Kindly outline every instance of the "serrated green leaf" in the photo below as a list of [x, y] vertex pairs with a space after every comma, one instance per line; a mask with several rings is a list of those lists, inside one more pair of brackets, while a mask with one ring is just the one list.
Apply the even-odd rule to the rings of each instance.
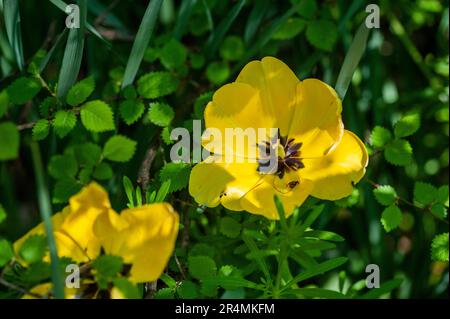
[[120, 135], [117, 135], [112, 137], [105, 143], [103, 151], [103, 155], [106, 159], [117, 162], [126, 162], [130, 160], [133, 156], [135, 152], [136, 148], [136, 142], [124, 136]]
[[171, 73], [165, 72], [153, 72], [145, 75], [140, 78], [137, 83], [137, 88], [138, 92], [143, 98], [150, 99], [154, 99], [171, 94], [171, 93], [175, 92], [178, 87], [179, 81]]
[[446, 218], [447, 214], [447, 209], [444, 205], [440, 204], [434, 204], [431, 208], [431, 210], [432, 214], [441, 219], [442, 219]]
[[180, 298], [187, 299], [193, 299], [198, 297], [198, 286], [194, 283], [192, 281], [186, 280], [184, 280], [177, 289], [177, 292], [180, 297]]
[[84, 143], [79, 145], [74, 146], [75, 151], [74, 154], [76, 158], [79, 165], [87, 167], [96, 165], [100, 160], [102, 151], [101, 147], [96, 144], [89, 142], [88, 143]]
[[20, 105], [24, 104], [34, 98], [38, 94], [42, 87], [38, 80], [28, 77], [21, 77], [14, 81], [7, 89], [10, 102], [14, 104]]
[[390, 205], [392, 206], [386, 207], [382, 213], [381, 222], [386, 232], [389, 232], [397, 228], [400, 224], [402, 220], [402, 213], [400, 209], [395, 205]]
[[187, 57], [187, 53], [186, 49], [183, 44], [176, 39], [172, 38], [164, 45], [160, 52], [159, 57], [161, 62], [166, 69], [172, 70], [181, 67], [185, 62]]
[[415, 133], [420, 127], [420, 115], [417, 113], [413, 113], [415, 114], [410, 114], [403, 117], [395, 124], [394, 129], [395, 136], [398, 138], [409, 136]]
[[34, 124], [32, 131], [32, 137], [34, 141], [39, 141], [44, 139], [48, 136], [50, 128], [50, 123], [49, 121], [45, 119], [41, 119]]
[[197, 279], [203, 279], [215, 276], [217, 272], [217, 268], [216, 264], [212, 258], [205, 256], [191, 256], [188, 260], [188, 266], [189, 272], [191, 276]]
[[315, 47], [322, 50], [330, 52], [333, 48], [338, 38], [338, 30], [336, 25], [330, 20], [316, 20], [309, 23], [306, 30], [306, 37], [309, 42]]
[[113, 281], [114, 286], [121, 292], [124, 298], [131, 299], [140, 299], [141, 295], [137, 286], [125, 278], [115, 278]]
[[39, 114], [43, 117], [45, 118], [49, 117], [50, 113], [53, 112], [56, 107], [57, 103], [58, 103], [56, 98], [52, 96], [48, 97], [46, 97], [41, 103], [39, 106]]
[[119, 107], [119, 111], [122, 118], [127, 125], [130, 125], [136, 122], [142, 115], [144, 113], [145, 107], [141, 100], [134, 99], [132, 100], [126, 100], [122, 102], [121, 103]]
[[94, 169], [93, 176], [94, 178], [98, 180], [107, 180], [113, 177], [113, 171], [110, 165], [106, 163], [101, 163]]
[[438, 188], [438, 202], [442, 204], [447, 207], [449, 207], [449, 187], [448, 185], [444, 185]]
[[227, 36], [221, 45], [220, 50], [220, 56], [225, 60], [232, 61], [236, 61], [238, 60], [244, 55], [245, 51], [245, 46], [243, 41], [240, 37], [236, 36]]
[[412, 153], [413, 151], [411, 146], [408, 141], [400, 139], [399, 140], [395, 140], [391, 143], [387, 145], [385, 151], [384, 149], [384, 154], [385, 158], [388, 162], [392, 164], [401, 166], [405, 166], [411, 163], [412, 159]]
[[167, 126], [163, 128], [161, 132], [161, 138], [163, 142], [167, 145], [170, 145], [174, 143], [175, 141], [171, 139], [170, 133], [171, 135], [171, 130], [169, 126]]
[[171, 182], [169, 193], [175, 192], [187, 187], [188, 182], [191, 168], [190, 165], [183, 163], [167, 163], [161, 170], [159, 176], [161, 182], [168, 180], [172, 181]]
[[430, 204], [434, 202], [438, 199], [438, 191], [433, 185], [426, 183], [420, 182], [416, 182], [414, 188], [414, 201], [419, 203], [425, 206]]
[[370, 139], [371, 139], [371, 144], [376, 148], [381, 148], [392, 141], [392, 136], [391, 132], [387, 129], [383, 127], [380, 126], [376, 126], [372, 131]]
[[5, 239], [0, 239], [0, 267], [2, 267], [5, 265], [13, 258], [14, 254], [12, 246], [10, 242]]
[[392, 186], [388, 185], [382, 185], [377, 188], [373, 190], [374, 195], [378, 202], [382, 205], [388, 206], [395, 203], [397, 196], [395, 189]]
[[74, 178], [78, 170], [77, 162], [74, 156], [69, 154], [62, 155], [56, 155], [51, 158], [48, 167], [49, 174], [56, 179], [61, 179]]
[[61, 111], [56, 112], [53, 122], [53, 126], [56, 134], [58, 137], [63, 138], [75, 127], [77, 120], [77, 118], [75, 114], [71, 111], [65, 111], [59, 110]]
[[433, 260], [440, 261], [448, 262], [449, 260], [449, 234], [448, 232], [435, 236], [434, 238], [431, 245], [431, 255]]
[[63, 204], [68, 202], [69, 198], [77, 193], [81, 190], [82, 186], [82, 185], [75, 180], [73, 179], [61, 179], [56, 182], [54, 186], [53, 191], [52, 202], [55, 204]]
[[208, 65], [206, 72], [206, 75], [209, 81], [214, 84], [216, 85], [220, 85], [224, 83], [228, 78], [230, 75], [230, 69], [227, 63], [221, 62], [213, 62]]
[[81, 120], [86, 129], [93, 132], [99, 132], [97, 133], [108, 131], [116, 129], [115, 128], [113, 117], [113, 113], [109, 105], [104, 102], [99, 100], [96, 100], [85, 103], [81, 108], [80, 114], [81, 116]]
[[223, 217], [220, 221], [220, 232], [227, 237], [231, 238], [235, 238], [239, 236], [241, 229], [241, 225], [234, 219], [230, 217]]
[[45, 237], [41, 235], [33, 235], [28, 237], [21, 246], [19, 250], [19, 254], [26, 262], [30, 263], [34, 263], [40, 261], [44, 256], [47, 250], [47, 242]]
[[121, 272], [123, 268], [123, 262], [122, 258], [118, 256], [108, 255], [101, 255], [93, 261], [92, 266], [95, 270], [96, 276], [101, 276], [111, 278], [115, 276]]
[[11, 160], [17, 158], [19, 152], [20, 140], [20, 136], [17, 128], [15, 124], [11, 122], [0, 123], [0, 161]]
[[150, 106], [148, 114], [149, 120], [154, 124], [163, 127], [170, 125], [170, 124], [173, 119], [175, 114], [172, 108], [172, 107], [167, 104], [163, 103], [151, 103]]
[[169, 288], [162, 288], [158, 290], [154, 296], [155, 299], [173, 299], [174, 297], [174, 293], [175, 293], [173, 289]]
[[133, 100], [137, 98], [137, 92], [133, 85], [129, 85], [122, 90], [122, 94], [125, 99], [129, 100]]
[[73, 86], [69, 91], [66, 98], [66, 101], [69, 105], [74, 106], [80, 105], [81, 103], [85, 102], [88, 97], [92, 94], [95, 88], [95, 84], [94, 80], [92, 76], [90, 76], [80, 81]]
[[294, 38], [296, 36], [301, 32], [302, 32], [306, 25], [306, 21], [300, 18], [295, 17], [291, 17], [280, 26], [277, 31], [273, 34], [272, 38], [278, 40], [286, 40]]
[[291, 3], [294, 4], [300, 3], [298, 10], [299, 15], [308, 19], [312, 19], [316, 13], [317, 11], [317, 4], [315, 0], [290, 0]]

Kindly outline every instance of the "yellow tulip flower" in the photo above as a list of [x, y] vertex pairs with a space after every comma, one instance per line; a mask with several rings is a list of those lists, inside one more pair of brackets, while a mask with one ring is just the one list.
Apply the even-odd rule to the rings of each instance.
[[319, 199], [336, 200], [350, 195], [354, 184], [363, 177], [368, 161], [368, 156], [364, 145], [356, 135], [344, 129], [341, 117], [342, 104], [334, 89], [318, 79], [308, 79], [300, 81], [290, 69], [281, 61], [272, 57], [267, 57], [259, 61], [252, 61], [245, 66], [233, 83], [225, 85], [218, 89], [206, 107], [204, 114], [206, 128], [217, 128], [225, 137], [227, 128], [254, 129], [262, 128], [279, 130], [279, 138], [276, 142], [278, 166], [271, 174], [261, 174], [263, 163], [260, 153], [256, 161], [251, 161], [248, 157], [251, 147], [262, 148], [273, 147], [270, 135], [263, 144], [249, 145], [240, 154], [234, 143], [231, 151], [233, 156], [245, 158], [244, 162], [235, 162], [213, 160], [225, 156], [222, 152], [230, 152], [230, 144], [218, 149], [211, 140], [203, 146], [213, 153], [211, 157], [196, 165], [190, 174], [189, 192], [199, 204], [214, 207], [220, 204], [233, 211], [244, 211], [265, 216], [270, 219], [279, 219], [273, 198], [275, 194], [279, 196], [288, 215], [310, 195]]
[[[122, 257], [125, 263], [131, 265], [130, 280], [137, 282], [155, 281], [162, 273], [173, 251], [178, 233], [179, 219], [178, 215], [169, 204], [165, 203], [152, 204], [125, 210], [119, 215], [111, 207], [107, 192], [100, 186], [94, 182], [87, 186], [79, 193], [71, 198], [67, 207], [52, 217], [53, 228], [59, 257], [69, 257], [79, 263], [92, 261], [100, 254], [101, 246], [106, 253]], [[22, 244], [30, 235], [45, 234], [44, 225], [41, 223], [13, 244], [16, 252], [18, 252]]]

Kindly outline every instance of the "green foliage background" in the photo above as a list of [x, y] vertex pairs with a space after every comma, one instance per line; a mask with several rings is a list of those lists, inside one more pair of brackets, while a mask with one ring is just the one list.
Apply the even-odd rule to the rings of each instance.
[[[59, 211], [71, 196], [91, 180], [99, 181], [109, 192], [114, 208], [139, 205], [143, 202], [169, 201], [181, 215], [182, 224], [175, 254], [159, 283], [156, 297], [280, 297], [267, 290], [267, 281], [287, 280], [303, 273], [298, 286], [284, 293], [281, 297], [343, 297], [440, 298], [448, 295], [448, 167], [449, 163], [448, 54], [449, 19], [448, 0], [379, 1], [381, 20], [380, 29], [371, 29], [364, 55], [353, 76], [343, 103], [343, 117], [346, 128], [356, 133], [365, 143], [371, 155], [366, 177], [357, 185], [351, 197], [333, 203], [309, 201], [289, 221], [290, 232], [283, 225], [244, 213], [231, 213], [220, 207], [212, 209], [197, 206], [186, 190], [191, 166], [170, 163], [170, 128], [182, 126], [191, 129], [192, 119], [202, 119], [203, 108], [219, 85], [232, 81], [246, 62], [270, 55], [283, 60], [301, 78], [316, 77], [334, 87], [352, 40], [367, 15], [365, 8], [369, 1], [325, 1], [303, 0], [277, 1], [151, 0], [148, 11], [146, 1], [77, 1], [88, 23], [69, 31], [66, 27], [62, 1], [19, 1], [20, 24], [14, 11], [16, 0], [3, 0], [0, 23], [0, 266], [4, 266], [12, 257], [9, 244], [42, 220], [40, 213], [50, 207], [45, 195], [50, 193], [52, 213]], [[10, 273], [9, 280], [26, 289], [37, 283], [50, 280], [50, 266], [41, 261], [46, 249], [45, 242], [37, 236], [21, 252], [35, 267]], [[93, 266], [98, 269], [117, 269], [98, 275], [99, 286], [112, 281], [135, 297], [143, 294], [115, 277], [123, 267], [115, 258], [104, 257]], [[382, 289], [374, 293], [364, 289], [365, 267], [369, 264], [380, 265]], [[298, 254], [283, 256], [281, 246], [293, 240], [303, 244]], [[0, 286], [1, 297], [18, 297], [17, 291]], [[318, 232], [304, 234], [309, 221]], [[145, 32], [138, 32], [142, 18]]]

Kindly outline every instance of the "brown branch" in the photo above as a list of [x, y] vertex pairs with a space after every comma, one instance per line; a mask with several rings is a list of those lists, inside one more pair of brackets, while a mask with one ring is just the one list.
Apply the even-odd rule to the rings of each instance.
[[147, 150], [144, 159], [141, 164], [139, 170], [138, 176], [137, 183], [141, 185], [141, 190], [145, 193], [148, 187], [148, 186], [150, 179], [150, 172], [151, 166], [153, 162], [157, 152], [155, 146], [150, 146]]

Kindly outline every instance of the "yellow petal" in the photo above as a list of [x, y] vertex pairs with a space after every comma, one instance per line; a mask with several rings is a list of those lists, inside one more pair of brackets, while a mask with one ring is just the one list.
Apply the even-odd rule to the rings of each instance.
[[262, 110], [252, 116], [255, 120], [261, 113], [269, 115], [273, 120], [271, 123], [275, 128], [279, 128], [282, 136], [287, 135], [292, 116], [293, 108], [296, 102], [296, 87], [299, 81], [295, 74], [291, 71], [289, 67], [281, 61], [273, 57], [266, 57], [259, 61], [252, 61], [245, 66], [237, 77], [236, 82], [248, 84], [259, 91], [262, 102]]
[[[247, 211], [254, 214], [262, 215], [269, 219], [280, 219], [274, 202], [274, 196], [278, 195], [283, 204], [286, 216], [289, 217], [292, 213], [295, 207], [301, 205], [309, 195], [313, 186], [311, 182], [305, 179], [303, 180], [298, 180], [299, 184], [289, 190], [286, 184], [292, 180], [285, 178], [281, 181], [277, 176], [271, 175], [267, 175], [262, 182], [247, 193], [240, 201], [242, 207]], [[279, 187], [284, 183], [286, 187], [281, 188]]]
[[162, 203], [160, 204], [153, 204], [125, 210], [119, 215], [111, 211], [101, 214], [95, 223], [94, 227], [94, 231], [106, 252], [114, 255], [121, 256], [126, 264], [131, 264], [130, 276], [130, 280], [134, 282], [142, 282], [153, 281], [160, 277], [173, 251], [178, 231], [178, 227], [179, 219], [178, 215], [169, 204]]
[[[22, 298], [23, 299], [37, 299], [37, 296], [31, 295], [34, 294], [38, 295], [44, 298], [48, 298], [52, 288], [52, 284], [50, 283], [44, 283], [34, 286], [31, 290], [30, 288], [29, 292], [33, 294], [25, 294]], [[83, 287], [77, 288], [69, 288], [65, 287], [65, 299], [78, 299], [82, 291]]]
[[349, 131], [345, 130], [343, 137], [339, 144], [326, 156], [320, 159], [303, 161], [305, 166], [300, 172], [301, 176], [313, 181], [314, 187], [311, 195], [320, 199], [335, 200], [348, 196], [352, 193], [353, 188], [353, 184], [358, 183], [365, 173], [365, 168], [368, 163], [368, 155], [365, 147], [361, 140], [356, 135]]
[[343, 133], [343, 125], [341, 119], [341, 102], [333, 88], [321, 81], [316, 79], [307, 79], [298, 84], [297, 89], [297, 101], [289, 132], [289, 138], [294, 138], [297, 143], [301, 142], [303, 144], [301, 148], [301, 156], [305, 158], [316, 158], [322, 156], [335, 144], [341, 140]]
[[230, 210], [239, 211], [243, 209], [240, 204], [240, 199], [261, 180], [264, 176], [257, 171], [258, 163], [209, 163], [211, 157], [204, 162], [198, 164], [192, 169], [189, 184], [189, 191], [192, 197], [201, 205], [205, 205], [209, 207], [215, 207], [221, 203]]

